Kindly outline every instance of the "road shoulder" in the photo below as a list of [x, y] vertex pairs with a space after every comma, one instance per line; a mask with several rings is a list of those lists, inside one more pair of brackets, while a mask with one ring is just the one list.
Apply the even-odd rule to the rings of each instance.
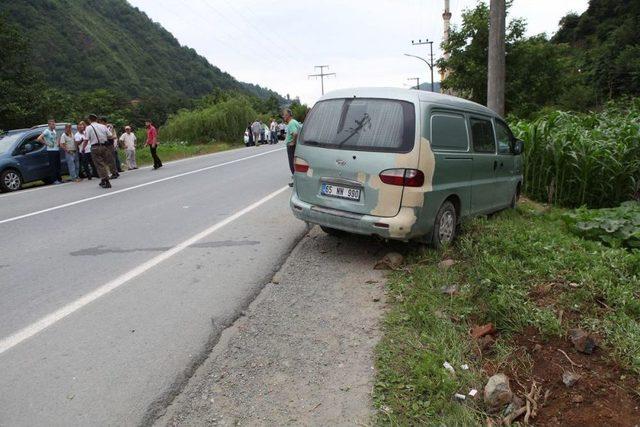
[[372, 240], [359, 238], [339, 239], [324, 234], [315, 227], [309, 232], [297, 246], [281, 269], [246, 311], [245, 315], [224, 332], [218, 344], [181, 393], [158, 421], [158, 425], [315, 424], [369, 424], [373, 412], [371, 398], [374, 375], [374, 348], [381, 336], [379, 321], [383, 313], [384, 289], [383, 273], [373, 269], [374, 261], [384, 250]]

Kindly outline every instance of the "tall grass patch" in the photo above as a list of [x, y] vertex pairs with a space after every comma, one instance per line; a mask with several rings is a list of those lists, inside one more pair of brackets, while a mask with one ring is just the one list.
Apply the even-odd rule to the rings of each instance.
[[640, 188], [640, 99], [635, 99], [623, 104], [609, 104], [603, 111], [596, 113], [574, 113], [559, 111], [548, 112], [532, 121], [519, 121], [511, 126], [517, 137], [525, 140], [525, 151], [524, 192], [532, 199], [566, 207], [586, 206], [591, 208], [612, 207], [637, 195]]
[[166, 124], [159, 130], [159, 138], [164, 141], [184, 141], [190, 144], [203, 144], [215, 141], [241, 141], [248, 123], [256, 119], [257, 114], [247, 99], [239, 97], [223, 101], [201, 109], [181, 111], [169, 118]]

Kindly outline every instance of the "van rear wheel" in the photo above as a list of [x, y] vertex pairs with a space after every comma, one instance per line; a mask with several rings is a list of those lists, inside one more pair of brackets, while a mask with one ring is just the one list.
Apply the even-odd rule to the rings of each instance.
[[320, 226], [321, 230], [328, 234], [332, 236], [339, 237], [345, 236], [346, 232], [333, 228], [324, 226]]
[[454, 205], [449, 201], [445, 201], [437, 213], [432, 234], [432, 244], [435, 248], [439, 249], [453, 242], [456, 236], [457, 226], [457, 214]]

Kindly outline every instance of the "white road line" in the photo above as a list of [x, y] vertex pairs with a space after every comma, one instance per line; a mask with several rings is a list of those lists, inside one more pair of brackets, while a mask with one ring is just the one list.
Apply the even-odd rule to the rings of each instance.
[[276, 152], [283, 150], [284, 148], [273, 150], [217, 164], [186, 172], [163, 178], [129, 187], [114, 191], [106, 192], [96, 196], [78, 200], [60, 205], [29, 213], [1, 220], [0, 219], [0, 224], [11, 222], [49, 212], [61, 209], [79, 204], [111, 196], [132, 190], [148, 186], [154, 184], [174, 179], [193, 174], [224, 166], [253, 158]]
[[[247, 150], [245, 146], [240, 148], [232, 149], [218, 152], [200, 155], [196, 155], [166, 162], [162, 163], [165, 165], [170, 165], [187, 161], [206, 158], [212, 156], [228, 154], [243, 150]], [[50, 189], [63, 188], [65, 185], [58, 185], [54, 186], [50, 185], [39, 185], [39, 186], [22, 190], [10, 192], [4, 194], [0, 194], [0, 199], [3, 198], [17, 196], [27, 194], [32, 192], [46, 189]], [[144, 166], [139, 168], [139, 170], [151, 169], [153, 167], [150, 165], [148, 166]], [[63, 184], [70, 184], [70, 182], [67, 182]], [[279, 151], [277, 150], [270, 150], [273, 151]]]
[[287, 190], [290, 187], [286, 186], [275, 191], [254, 203], [238, 211], [230, 216], [168, 250], [164, 252], [89, 293], [45, 316], [37, 321], [0, 341], [0, 355], [24, 341], [32, 337], [82, 308], [121, 286], [199, 241], [207, 237], [216, 231], [255, 209]]

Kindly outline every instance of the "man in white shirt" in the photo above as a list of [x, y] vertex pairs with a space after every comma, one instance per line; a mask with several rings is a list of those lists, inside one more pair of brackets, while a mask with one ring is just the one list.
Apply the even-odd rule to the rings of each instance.
[[86, 125], [84, 121], [81, 121], [78, 125], [76, 134], [74, 135], [74, 139], [78, 148], [80, 159], [80, 174], [89, 180], [93, 177], [97, 175], [93, 162], [91, 158], [90, 146], [86, 137]]
[[125, 132], [120, 137], [119, 141], [124, 145], [126, 156], [127, 166], [129, 170], [137, 169], [136, 158], [135, 146], [136, 142], [136, 138], [135, 134], [131, 132], [131, 127], [126, 125]]
[[86, 131], [86, 136], [91, 147], [91, 154], [99, 176], [101, 178], [100, 187], [105, 188], [112, 188], [109, 179], [109, 169], [114, 164], [113, 155], [113, 147], [107, 141], [113, 137], [106, 126], [97, 122], [97, 116], [92, 113], [89, 117], [90, 123]]

